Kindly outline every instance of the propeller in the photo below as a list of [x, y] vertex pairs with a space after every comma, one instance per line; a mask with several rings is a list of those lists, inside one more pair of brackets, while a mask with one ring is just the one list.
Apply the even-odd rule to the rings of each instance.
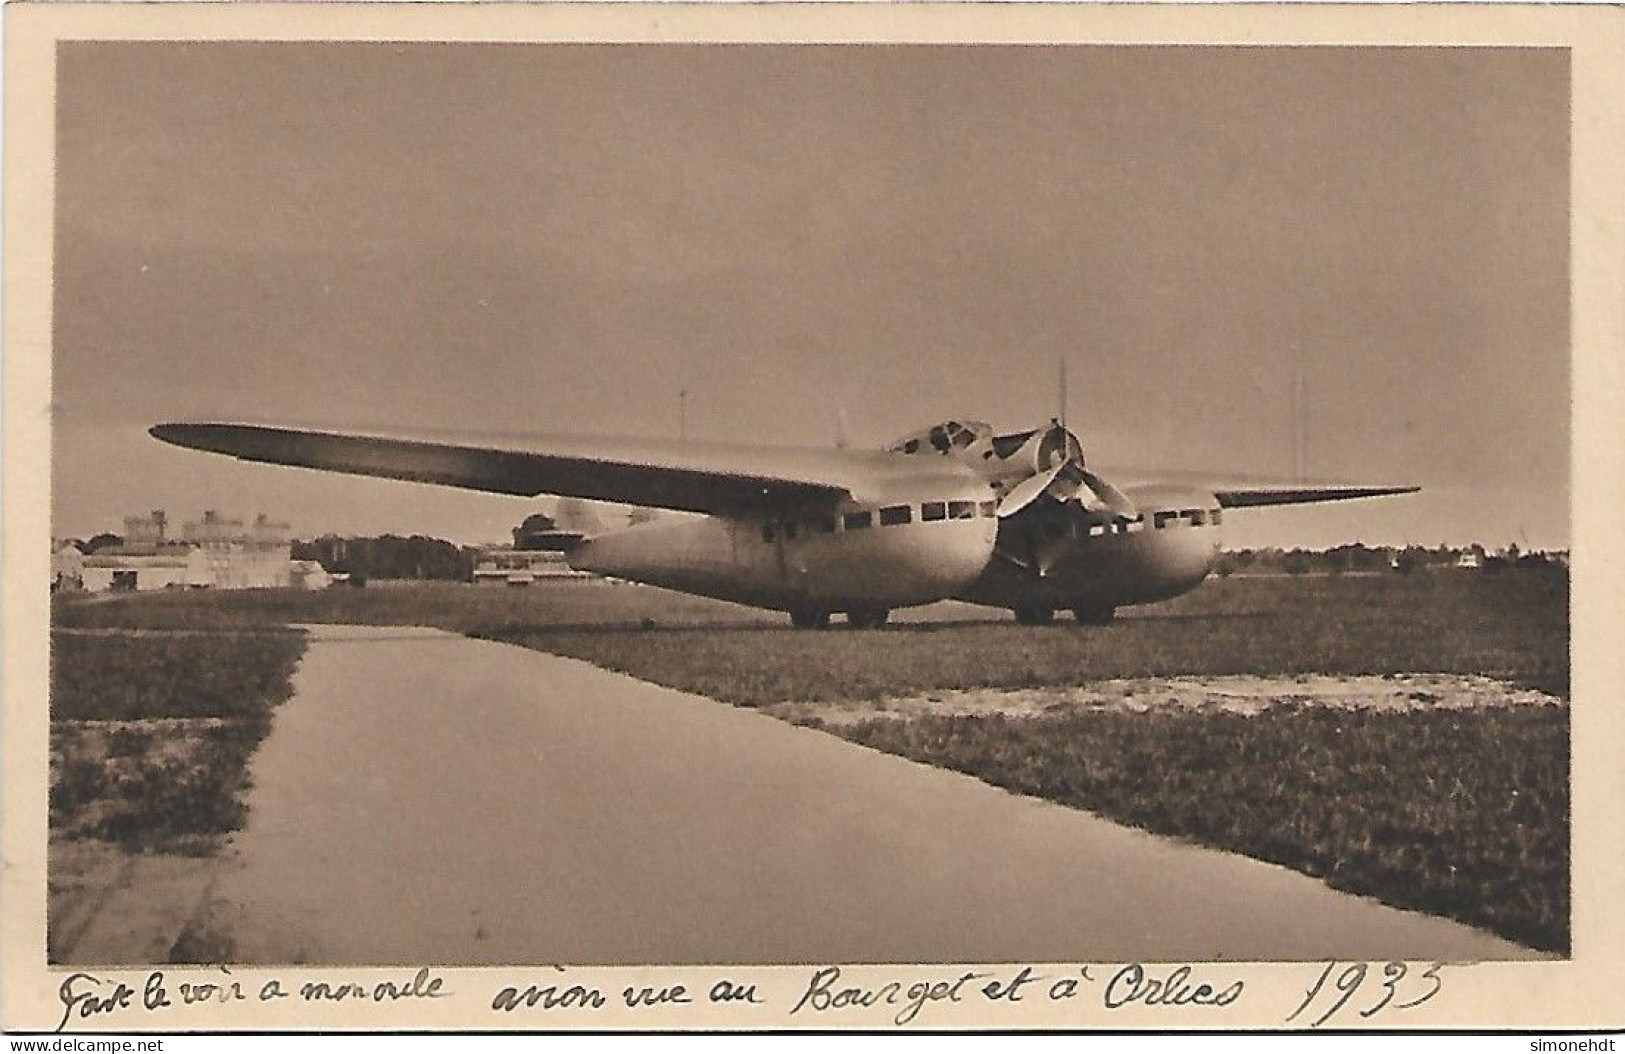
[[1033, 466], [1032, 473], [1019, 480], [1005, 492], [998, 508], [999, 518], [1007, 518], [1022, 511], [1044, 494], [1061, 503], [1076, 500], [1088, 511], [1133, 519], [1139, 515], [1137, 508], [1123, 493], [1085, 466], [1081, 442], [1057, 420], [1045, 429], [994, 438], [994, 450], [1004, 449], [1001, 460], [1018, 463], [1027, 462]]
[[1007, 518], [1023, 510], [1049, 489], [1068, 468], [1071, 462], [1063, 461], [1048, 470], [1039, 472], [1019, 482], [1005, 494], [998, 507], [997, 514], [1000, 519]]
[[[1098, 475], [1087, 470], [1082, 470], [1083, 482], [1103, 507], [1104, 511], [1110, 511], [1113, 515], [1133, 519], [1140, 515], [1139, 511], [1132, 501], [1120, 491]], [[1092, 511], [1103, 511], [1102, 509], [1092, 507], [1086, 501], [1084, 506]]]

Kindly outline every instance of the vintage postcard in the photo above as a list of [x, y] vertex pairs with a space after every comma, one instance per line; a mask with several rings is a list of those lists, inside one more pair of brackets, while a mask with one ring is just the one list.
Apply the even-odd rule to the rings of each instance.
[[423, 1030], [1607, 1030], [1624, 1025], [1620, 530], [1625, 22], [1618, 7], [1493, 6], [38, 4], [6, 9], [3, 1027], [16, 1032]]

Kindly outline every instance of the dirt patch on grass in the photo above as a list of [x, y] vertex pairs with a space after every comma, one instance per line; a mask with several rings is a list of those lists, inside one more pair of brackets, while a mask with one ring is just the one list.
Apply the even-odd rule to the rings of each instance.
[[239, 796], [244, 760], [263, 733], [255, 721], [250, 728], [242, 718], [159, 718], [115, 721], [58, 721], [51, 724], [50, 830], [63, 837], [101, 839], [132, 851], [203, 857], [215, 851], [220, 836], [239, 827], [245, 814]]
[[1566, 706], [1557, 696], [1482, 676], [1436, 673], [1375, 676], [1333, 676], [1309, 674], [1285, 677], [1231, 676], [1112, 679], [1073, 687], [946, 690], [869, 701], [843, 700], [780, 703], [761, 708], [767, 713], [801, 724], [814, 720], [831, 728], [879, 719], [905, 720], [921, 716], [1033, 718], [1102, 711], [1133, 713], [1157, 711], [1218, 712], [1254, 716], [1276, 706], [1298, 705], [1385, 712], [1415, 712], [1527, 706]]

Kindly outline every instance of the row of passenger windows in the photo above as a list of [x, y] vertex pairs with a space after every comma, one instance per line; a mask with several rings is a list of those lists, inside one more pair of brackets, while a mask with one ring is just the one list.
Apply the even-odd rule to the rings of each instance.
[[[915, 507], [907, 505], [881, 507], [878, 512], [866, 510], [847, 513], [842, 516], [822, 515], [796, 520], [764, 523], [760, 532], [764, 541], [771, 542], [781, 535], [789, 541], [800, 535], [829, 534], [837, 530], [837, 522], [843, 530], [857, 530], [872, 527], [878, 518], [879, 526], [892, 526], [908, 524], [914, 521]], [[926, 522], [996, 516], [997, 504], [994, 500], [980, 501], [924, 502], [919, 508], [919, 519]]]
[[[1054, 521], [1044, 525], [1042, 533], [1055, 538], [1064, 537], [1070, 534], [1075, 537], [1098, 537], [1113, 534], [1138, 533], [1147, 528], [1147, 522], [1143, 514], [1134, 518], [1117, 517], [1108, 522], [1094, 522], [1087, 525]], [[1215, 509], [1161, 510], [1153, 514], [1151, 522], [1153, 529], [1164, 529], [1185, 524], [1200, 526], [1205, 524], [1220, 525], [1222, 521], [1221, 510]]]
[[[837, 523], [844, 530], [859, 530], [873, 526], [877, 517], [875, 512], [863, 510], [841, 516], [823, 515], [796, 520], [764, 523], [761, 530], [762, 541], [772, 542], [781, 535], [785, 540], [794, 540], [798, 535], [831, 534], [837, 530]], [[968, 501], [926, 502], [919, 507], [919, 520], [926, 522], [996, 516], [996, 502], [991, 500], [976, 502]], [[1157, 511], [1152, 516], [1154, 530], [1187, 523], [1192, 526], [1219, 525], [1222, 521], [1220, 508]], [[1108, 523], [1093, 523], [1087, 528], [1089, 537], [1117, 533], [1133, 533], [1144, 529], [1146, 523], [1142, 515], [1134, 519], [1118, 518]], [[904, 525], [913, 522], [914, 508], [908, 505], [884, 506], [877, 511], [880, 526]], [[1062, 523], [1055, 522], [1050, 533], [1064, 533], [1066, 529]]]
[[1187, 521], [1194, 526], [1200, 526], [1206, 523], [1218, 525], [1222, 522], [1221, 509], [1215, 508], [1208, 510], [1201, 509], [1171, 510], [1155, 512], [1153, 517], [1154, 527], [1159, 529], [1181, 520]]

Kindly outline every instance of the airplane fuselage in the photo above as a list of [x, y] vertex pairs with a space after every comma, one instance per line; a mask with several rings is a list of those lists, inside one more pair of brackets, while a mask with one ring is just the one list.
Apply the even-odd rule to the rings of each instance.
[[993, 494], [982, 480], [947, 474], [940, 477], [899, 481], [861, 501], [842, 502], [831, 510], [739, 515], [669, 514], [622, 530], [593, 536], [569, 553], [570, 564], [579, 569], [776, 610], [854, 611], [927, 604], [953, 595], [975, 581], [992, 559], [1000, 523]]
[[954, 595], [957, 599], [1015, 610], [1045, 612], [1058, 608], [1093, 612], [1105, 618], [1117, 607], [1168, 600], [1196, 588], [1212, 570], [1220, 553], [1222, 511], [1213, 495], [1185, 487], [1154, 485], [1125, 489], [1141, 514], [1133, 518], [1083, 514], [1076, 506], [1038, 508], [1005, 521], [997, 556], [974, 582]]
[[887, 610], [953, 598], [1015, 610], [1070, 608], [1109, 612], [1119, 606], [1164, 600], [1192, 589], [1209, 574], [1219, 550], [1220, 513], [1214, 496], [1186, 488], [1140, 487], [1129, 492], [1142, 514], [1136, 519], [1087, 514], [1077, 507], [1041, 506], [1001, 521], [992, 493], [983, 480], [910, 482], [865, 501], [844, 503], [834, 511], [775, 516], [670, 515], [588, 539], [569, 554], [572, 565], [583, 570], [770, 609], [821, 613]]

